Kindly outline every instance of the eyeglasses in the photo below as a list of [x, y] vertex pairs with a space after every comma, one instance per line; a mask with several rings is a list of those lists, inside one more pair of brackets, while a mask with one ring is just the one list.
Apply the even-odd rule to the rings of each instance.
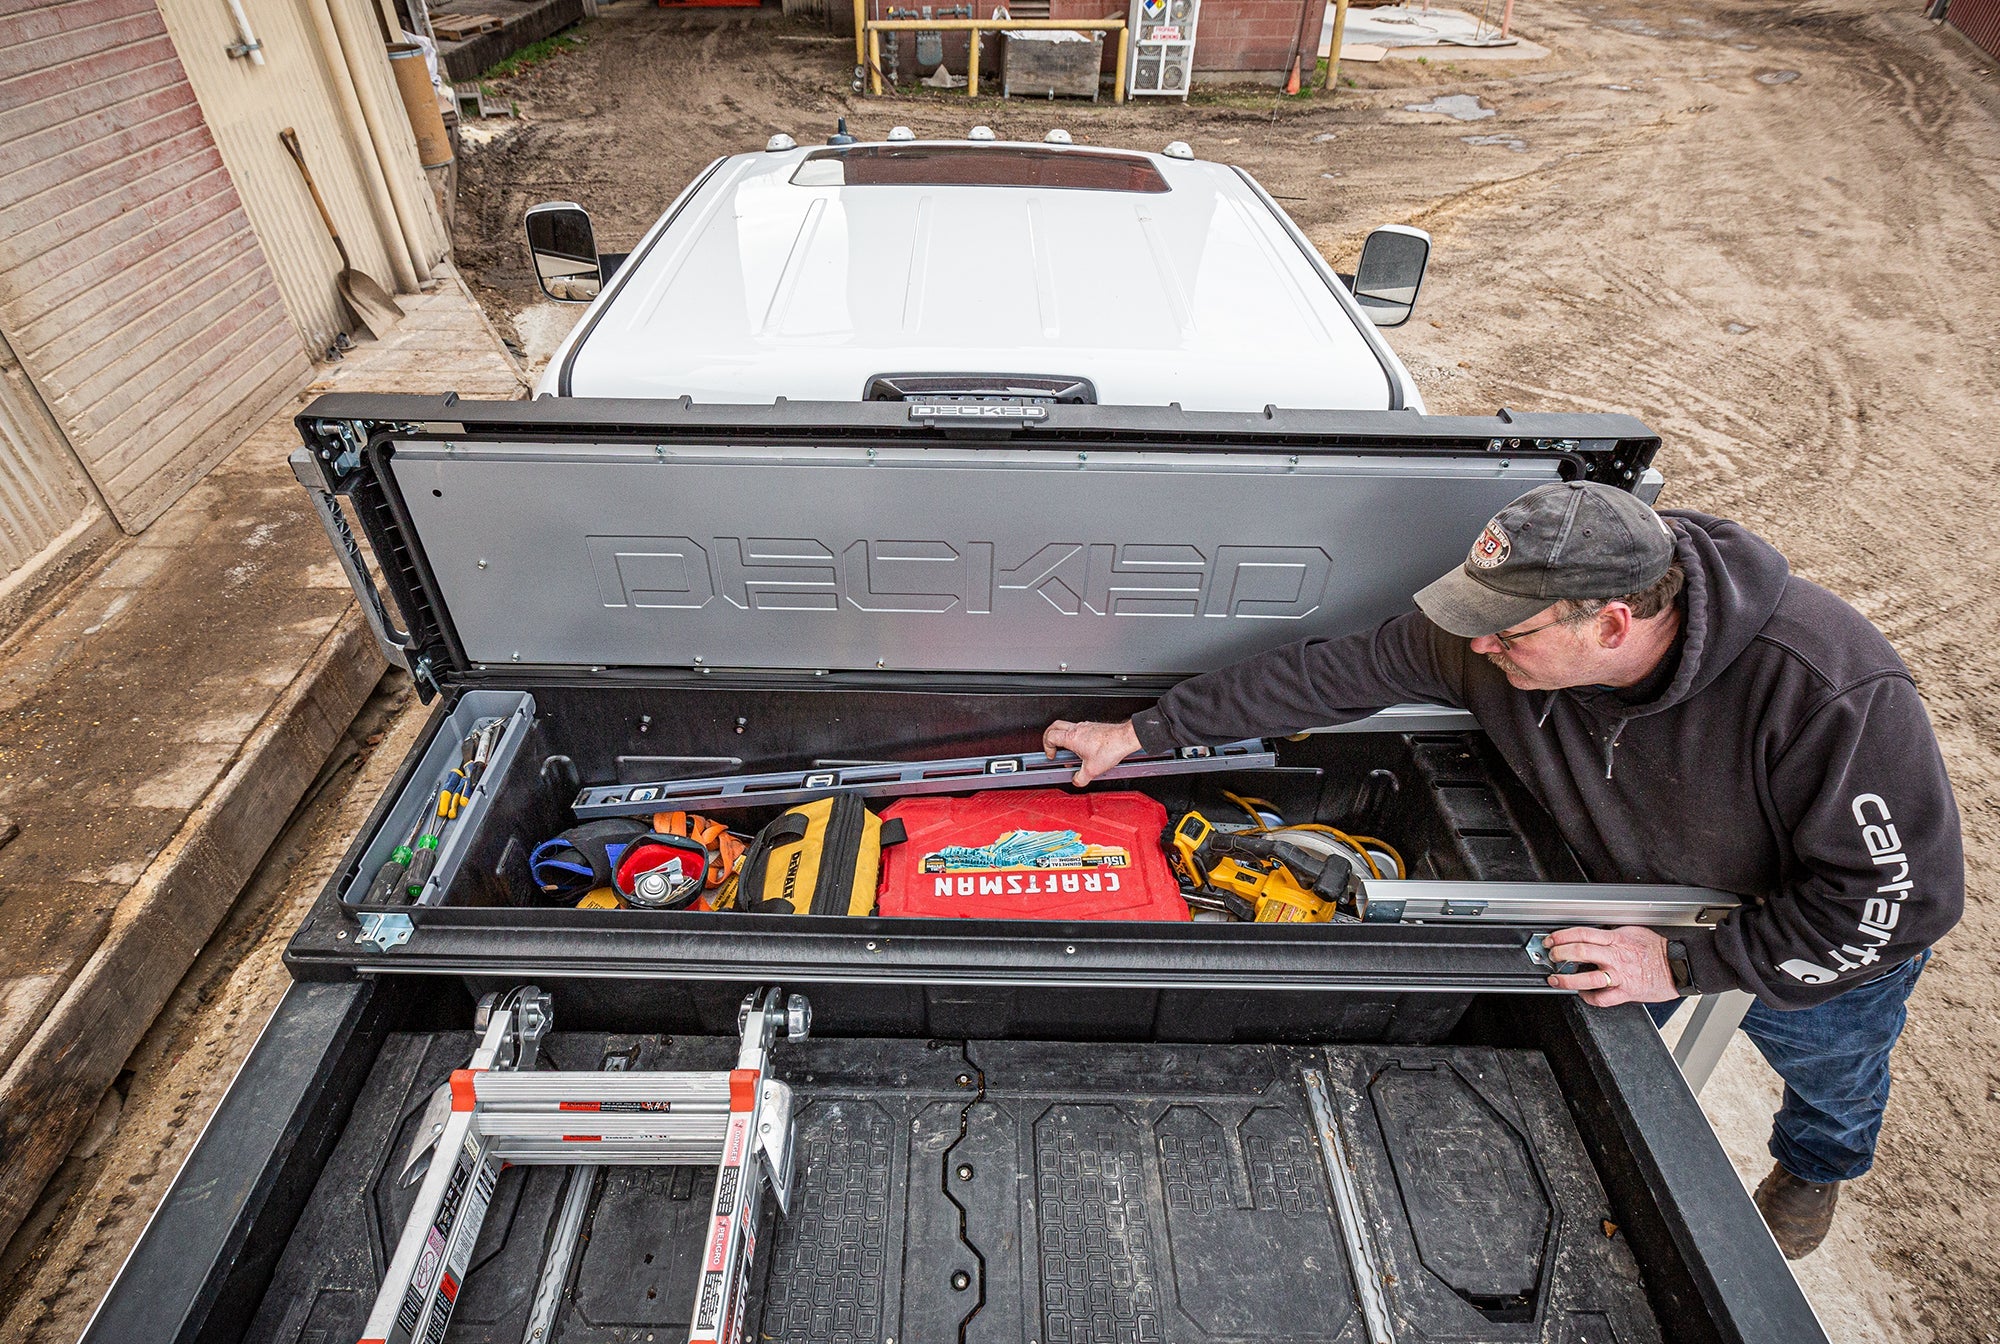
[[1525, 631], [1513, 632], [1494, 632], [1493, 637], [1500, 645], [1503, 651], [1511, 652], [1515, 644], [1532, 635], [1560, 625], [1573, 623], [1575, 618], [1571, 616], [1562, 616]]

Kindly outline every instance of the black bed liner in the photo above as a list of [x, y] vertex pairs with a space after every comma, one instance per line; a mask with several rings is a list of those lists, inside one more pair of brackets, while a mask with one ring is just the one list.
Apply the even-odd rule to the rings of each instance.
[[[1611, 1209], [1543, 1057], [1534, 1051], [1465, 1047], [1329, 1047], [829, 1039], [779, 1047], [779, 1073], [797, 1089], [799, 1176], [793, 1213], [768, 1229], [755, 1339], [820, 1344], [886, 1340], [1195, 1341], [1362, 1340], [1364, 1328], [1303, 1077], [1314, 1072], [1328, 1085], [1375, 1241], [1387, 1300], [1402, 1335], [1470, 1341], [1662, 1339], [1629, 1245], [1606, 1227]], [[280, 1344], [358, 1336], [386, 1255], [416, 1193], [395, 1184], [427, 1096], [474, 1048], [471, 1032], [391, 1034], [284, 1254], [248, 1338]], [[554, 1340], [613, 1342], [686, 1328], [713, 1174], [692, 1168], [611, 1168], [603, 1175]], [[512, 1167], [500, 1180], [447, 1340], [515, 1343], [521, 1335], [569, 1169]], [[733, 1039], [558, 1033], [545, 1047], [560, 1068], [595, 1069], [613, 1052], [644, 1068], [727, 1068]]]

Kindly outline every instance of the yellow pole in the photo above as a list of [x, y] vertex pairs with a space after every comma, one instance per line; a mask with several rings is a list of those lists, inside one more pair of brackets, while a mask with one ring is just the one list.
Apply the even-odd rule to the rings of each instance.
[[880, 40], [880, 32], [872, 27], [867, 30], [867, 57], [869, 85], [871, 94], [878, 97], [882, 95]]
[[1114, 104], [1121, 104], [1126, 100], [1127, 66], [1129, 51], [1129, 29], [1122, 25], [1117, 30], [1117, 70], [1114, 81]]
[[858, 67], [863, 65], [867, 59], [865, 45], [867, 26], [867, 0], [853, 0], [853, 10], [855, 25], [855, 62]]
[[1344, 31], [1350, 0], [1335, 0], [1335, 16], [1329, 56], [1329, 67], [1325, 87], [1329, 89], [1337, 89], [1337, 78], [1340, 52], [1344, 37]]
[[979, 93], [981, 49], [984, 30], [975, 29], [969, 32], [968, 82], [967, 91], [969, 97], [977, 97]]

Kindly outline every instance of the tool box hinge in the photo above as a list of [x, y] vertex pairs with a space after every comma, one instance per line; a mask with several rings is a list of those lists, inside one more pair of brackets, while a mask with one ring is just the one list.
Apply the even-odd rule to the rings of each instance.
[[428, 693], [420, 696], [425, 703], [442, 693], [442, 687], [435, 676], [431, 657], [426, 654], [418, 657], [410, 668], [412, 679], [421, 687], [428, 688]]

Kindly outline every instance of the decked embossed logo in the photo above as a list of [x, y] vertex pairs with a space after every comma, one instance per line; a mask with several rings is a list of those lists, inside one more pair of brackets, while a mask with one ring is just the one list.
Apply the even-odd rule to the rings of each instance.
[[1480, 569], [1492, 569], [1504, 563], [1511, 553], [1511, 542], [1506, 532], [1496, 520], [1489, 523], [1471, 548], [1467, 562], [1470, 566]]

